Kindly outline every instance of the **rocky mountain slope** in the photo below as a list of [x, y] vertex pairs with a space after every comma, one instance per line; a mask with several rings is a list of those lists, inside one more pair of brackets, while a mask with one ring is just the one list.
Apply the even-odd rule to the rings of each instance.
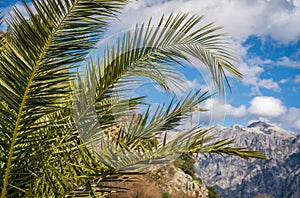
[[253, 149], [262, 151], [269, 159], [265, 160], [252, 159], [250, 160], [243, 160], [237, 157], [226, 156], [223, 158], [214, 154], [212, 159], [205, 159], [202, 155], [195, 165], [197, 173], [207, 185], [214, 186], [222, 197], [228, 198], [241, 197], [245, 198], [262, 197], [287, 198], [300, 198], [300, 135], [295, 133], [289, 132], [273, 125], [259, 121], [251, 124], [247, 127], [235, 125], [231, 128], [223, 127], [216, 127], [213, 131], [218, 137], [225, 138], [235, 138], [238, 145], [248, 146]]
[[166, 197], [175, 198], [207, 198], [209, 192], [205, 185], [200, 183], [195, 180], [188, 174], [187, 174], [182, 170], [174, 165], [172, 162], [171, 164], [164, 166], [157, 170], [152, 171], [146, 175], [134, 176], [135, 180], [134, 178], [131, 182], [118, 182], [107, 184], [108, 185], [127, 189], [126, 191], [113, 193], [104, 197], [115, 198], [162, 198]]

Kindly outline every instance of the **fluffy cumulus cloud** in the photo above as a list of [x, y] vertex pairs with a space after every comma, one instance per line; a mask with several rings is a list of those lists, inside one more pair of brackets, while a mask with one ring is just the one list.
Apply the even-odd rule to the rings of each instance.
[[232, 119], [239, 119], [243, 118], [248, 115], [247, 114], [247, 109], [245, 105], [241, 105], [237, 107], [233, 106], [226, 101], [225, 98], [219, 97], [215, 97], [217, 98], [211, 98], [205, 101], [204, 105], [203, 103], [203, 108], [209, 110], [206, 112], [201, 112], [200, 114], [202, 117], [202, 121], [219, 124], [224, 124], [224, 121], [225, 117], [229, 117]]
[[127, 7], [120, 17], [123, 23], [121, 28], [125, 27], [124, 21], [132, 26], [132, 23], [149, 18], [151, 15], [155, 18], [160, 16], [164, 13], [179, 12], [187, 12], [200, 15], [206, 15], [209, 21], [215, 21], [219, 24], [224, 26], [226, 31], [235, 39], [242, 40], [246, 39], [250, 35], [259, 35], [257, 36], [269, 35], [274, 39], [284, 43], [295, 41], [300, 35], [300, 26], [298, 25], [300, 16], [300, 0], [245, 0], [241, 1], [223, 0], [213, 0], [209, 1], [205, 0], [174, 0], [170, 1], [164, 0], [143, 0], [139, 1], [132, 1]]
[[250, 63], [245, 63], [245, 62], [239, 65], [240, 72], [241, 71], [244, 75], [242, 81], [243, 84], [252, 86], [251, 93], [253, 95], [261, 94], [260, 88], [261, 89], [262, 88], [274, 91], [275, 92], [280, 92], [281, 90], [280, 86], [279, 86], [278, 82], [276, 82], [271, 78], [266, 79], [262, 78], [261, 79], [261, 75], [264, 71], [264, 69], [260, 66], [257, 64], [252, 64], [252, 66], [250, 66], [251, 64], [251, 60]]
[[250, 113], [258, 116], [277, 117], [285, 113], [286, 109], [286, 108], [279, 99], [273, 97], [263, 96], [258, 96], [254, 98], [251, 100], [249, 110]]
[[258, 119], [267, 120], [278, 125], [283, 128], [297, 132], [300, 132], [300, 108], [294, 107], [286, 107], [280, 99], [274, 97], [266, 96], [258, 96], [253, 98], [250, 102], [247, 108], [246, 105], [234, 106], [222, 98], [212, 98], [208, 100], [204, 103], [202, 107], [210, 110], [206, 112], [195, 112], [193, 115], [193, 125], [203, 123], [212, 125], [217, 124], [224, 125], [224, 120], [229, 118], [235, 120], [247, 118], [249, 120], [256, 120]]
[[279, 126], [286, 129], [294, 131], [300, 133], [300, 108], [294, 107], [286, 107], [280, 99], [274, 97], [266, 96], [258, 96], [253, 98], [250, 102], [248, 109], [243, 105], [238, 106], [240, 107], [235, 107], [229, 104], [225, 104], [226, 116], [235, 119], [239, 119], [248, 118], [249, 120], [254, 119], [258, 119], [267, 120], [273, 123], [275, 123]]
[[249, 120], [254, 119], [258, 119], [267, 120], [272, 123], [277, 123], [275, 124], [281, 127], [295, 132], [300, 133], [300, 108], [294, 107], [287, 107], [283, 105], [282, 101], [277, 98], [266, 96], [260, 96], [252, 99], [249, 107], [246, 111], [246, 116]]
[[227, 115], [234, 119], [239, 119], [244, 118], [247, 114], [247, 110], [245, 105], [240, 105], [239, 107], [235, 107], [229, 104], [227, 104], [225, 105], [226, 115]]

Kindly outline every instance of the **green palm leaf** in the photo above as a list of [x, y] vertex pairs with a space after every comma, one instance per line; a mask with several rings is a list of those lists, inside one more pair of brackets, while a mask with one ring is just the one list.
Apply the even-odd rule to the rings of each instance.
[[[206, 64], [209, 68], [214, 80], [223, 91], [223, 85], [222, 81], [225, 76], [225, 70], [227, 70], [237, 77], [242, 76], [238, 71], [230, 62], [235, 60], [234, 56], [228, 50], [224, 41], [223, 34], [219, 34], [213, 33], [219, 29], [210, 24], [198, 30], [193, 30], [203, 17], [189, 16], [185, 14], [178, 15], [170, 15], [166, 20], [162, 17], [157, 27], [153, 27], [150, 20], [147, 26], [143, 24], [132, 33], [126, 33], [122, 38], [118, 40], [117, 45], [110, 48], [104, 51], [104, 57], [98, 61], [91, 61], [99, 66], [89, 66], [91, 72], [84, 80], [84, 82], [90, 82], [82, 87], [89, 86], [83, 92], [88, 93], [87, 99], [81, 98], [82, 101], [89, 101], [87, 105], [75, 108], [81, 109], [81, 113], [79, 113], [78, 118], [84, 117], [92, 106], [99, 102], [115, 93], [112, 89], [125, 84], [130, 84], [131, 77], [136, 75], [148, 77], [152, 79], [165, 89], [169, 90], [170, 81], [179, 87], [180, 83], [179, 78], [180, 74], [171, 66], [181, 64], [185, 61], [189, 61], [189, 58], [184, 54], [187, 53], [195, 57]], [[91, 98], [95, 101], [90, 101], [89, 102]]]
[[30, 170], [27, 163], [40, 155], [39, 150], [44, 148], [36, 143], [39, 142], [41, 135], [44, 131], [39, 129], [47, 127], [49, 123], [44, 117], [59, 110], [63, 101], [67, 99], [70, 92], [69, 86], [69, 82], [71, 75], [69, 69], [74, 66], [84, 57], [87, 52], [95, 43], [107, 25], [110, 18], [114, 17], [118, 10], [123, 6], [126, 1], [83, 1], [79, 0], [65, 1], [48, 1], [41, 0], [37, 1], [33, 1], [34, 11], [25, 3], [24, 3], [29, 19], [23, 17], [17, 8], [13, 8], [13, 13], [9, 23], [11, 29], [10, 40], [8, 44], [3, 47], [5, 52], [1, 54], [0, 64], [1, 78], [0, 83], [1, 99], [2, 103], [0, 115], [4, 115], [0, 131], [7, 135], [1, 135], [1, 144], [6, 148], [4, 156], [1, 160], [5, 164], [1, 171], [1, 181], [2, 197], [6, 196], [7, 192], [11, 189], [23, 191], [26, 187], [31, 185], [29, 181], [39, 164], [33, 165], [34, 170]]
[[172, 14], [166, 18], [163, 16], [160, 20], [158, 25], [154, 26], [150, 20], [147, 24], [143, 24], [132, 33], [125, 34], [116, 47], [111, 47], [110, 51], [106, 51], [102, 65], [106, 69], [103, 73], [114, 74], [113, 70], [119, 69], [123, 67], [128, 69], [137, 67], [140, 68], [150, 65], [156, 69], [158, 65], [165, 64], [170, 65], [178, 64], [182, 64], [182, 61], [191, 61], [186, 54], [191, 56], [199, 60], [207, 66], [211, 74], [213, 79], [222, 92], [224, 89], [223, 79], [227, 82], [225, 72], [227, 71], [237, 78], [241, 78], [241, 74], [231, 62], [237, 60], [229, 47], [224, 33], [219, 33], [220, 27], [215, 27], [212, 23], [197, 29], [197, 25], [202, 21], [203, 17], [193, 16], [190, 17], [186, 14], [180, 14], [176, 15]]
[[[153, 26], [150, 20], [147, 26], [143, 24], [132, 32], [125, 33], [117, 42], [117, 44], [105, 50], [104, 55], [95, 61], [88, 62], [89, 71], [82, 81], [79, 77], [77, 89], [79, 96], [75, 105], [78, 120], [76, 128], [90, 136], [83, 136], [89, 148], [94, 150], [102, 162], [118, 170], [147, 170], [147, 166], [160, 165], [169, 161], [186, 150], [195, 152], [200, 151], [197, 146], [201, 148], [201, 144], [190, 140], [193, 135], [199, 134], [199, 130], [183, 131], [181, 135], [169, 142], [164, 141], [153, 145], [152, 138], [169, 131], [182, 124], [182, 120], [188, 117], [190, 112], [198, 105], [207, 98], [205, 92], [202, 96], [199, 92], [189, 95], [184, 99], [176, 102], [173, 99], [164, 112], [164, 105], [157, 109], [152, 119], [149, 118], [149, 110], [138, 123], [127, 123], [120, 134], [116, 145], [106, 140], [106, 134], [102, 131], [106, 127], [105, 114], [109, 111], [99, 111], [103, 106], [103, 101], [112, 98], [115, 94], [122, 95], [122, 89], [130, 90], [130, 84], [136, 75], [152, 79], [164, 89], [170, 92], [169, 85], [170, 81], [179, 86], [180, 82], [177, 80], [180, 75], [175, 65], [183, 65], [184, 61], [190, 61], [188, 54], [198, 59], [208, 67], [216, 83], [223, 92], [223, 78], [226, 82], [225, 69], [238, 78], [242, 76], [230, 62], [237, 60], [227, 47], [227, 43], [223, 42], [224, 34], [214, 33], [221, 29], [210, 24], [199, 29], [193, 30], [203, 17], [189, 16], [184, 14], [172, 15], [166, 18], [162, 17], [158, 26]], [[213, 149], [211, 145], [204, 152], [209, 153], [214, 152], [227, 153], [222, 145]], [[117, 113], [109, 112], [113, 119], [117, 117], [120, 112], [130, 112], [130, 109], [123, 109]], [[209, 142], [215, 146], [214, 140], [206, 137], [205, 142]], [[115, 104], [110, 102], [106, 109], [113, 109]], [[226, 145], [232, 143], [228, 141]]]

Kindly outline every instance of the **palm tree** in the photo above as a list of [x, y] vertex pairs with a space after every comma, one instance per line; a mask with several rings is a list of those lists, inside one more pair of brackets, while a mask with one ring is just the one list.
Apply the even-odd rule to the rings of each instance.
[[[137, 106], [146, 102], [144, 97], [127, 98], [121, 88], [128, 84], [136, 76], [142, 76], [153, 80], [164, 89], [171, 93], [169, 82], [176, 83], [180, 74], [173, 65], [183, 65], [183, 61], [189, 61], [188, 56], [192, 56], [205, 64], [212, 75], [214, 81], [222, 92], [224, 88], [224, 81], [228, 83], [225, 71], [240, 79], [241, 75], [231, 62], [236, 60], [234, 55], [227, 47], [226, 38], [213, 23], [197, 28], [197, 24], [202, 21], [202, 17], [183, 14], [163, 16], [156, 27], [150, 21], [138, 28], [132, 33], [125, 33], [114, 46], [105, 50], [102, 58], [91, 58], [84, 62], [86, 56], [103, 35], [109, 23], [126, 4], [127, 0], [32, 0], [33, 9], [24, 2], [28, 17], [23, 16], [17, 8], [13, 8], [13, 13], [9, 20], [10, 31], [3, 35], [0, 48], [0, 176], [1, 197], [39, 197], [94, 196], [108, 189], [101, 182], [123, 180], [128, 175], [147, 170], [151, 165], [166, 163], [183, 153], [212, 153], [236, 155], [247, 159], [249, 157], [264, 158], [259, 152], [242, 147], [229, 147], [233, 140], [215, 141], [212, 136], [207, 135], [208, 130], [197, 127], [183, 132], [169, 141], [163, 135], [180, 125], [183, 118], [188, 118], [192, 110], [210, 96], [198, 90], [178, 100], [174, 99], [166, 107], [162, 106], [157, 109], [155, 114], [151, 118], [148, 110], [140, 118], [125, 121], [115, 141], [109, 141], [105, 132], [126, 116], [133, 116]], [[80, 69], [83, 62], [88, 66], [84, 71], [74, 72]], [[162, 141], [156, 140], [159, 135], [163, 136]]]

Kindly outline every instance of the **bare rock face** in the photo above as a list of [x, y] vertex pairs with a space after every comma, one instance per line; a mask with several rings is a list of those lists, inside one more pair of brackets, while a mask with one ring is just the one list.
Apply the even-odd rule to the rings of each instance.
[[207, 185], [214, 186], [222, 197], [234, 198], [247, 197], [261, 197], [262, 195], [275, 198], [300, 198], [300, 135], [295, 133], [289, 132], [269, 123], [259, 121], [251, 124], [247, 127], [235, 125], [231, 128], [223, 127], [217, 127], [211, 132], [222, 138], [235, 138], [237, 145], [247, 146], [254, 150], [261, 150], [268, 158], [268, 160], [253, 159], [249, 160], [244, 160], [237, 157], [228, 156], [222, 157], [213, 154], [213, 159], [206, 159], [201, 155], [196, 165], [196, 172]]
[[179, 193], [185, 196], [185, 197], [206, 198], [208, 195], [208, 191], [204, 184], [202, 185], [193, 180], [193, 178], [189, 175], [185, 173], [179, 168], [175, 167], [172, 163], [150, 174], [150, 178], [151, 176], [155, 181], [155, 182], [163, 192], [166, 192], [171, 195], [175, 195]]
[[141, 175], [137, 176], [130, 182], [111, 182], [108, 184], [104, 184], [107, 185], [122, 188], [127, 190], [122, 191], [109, 194], [104, 197], [111, 198], [127, 198], [131, 197], [142, 198], [162, 198], [165, 193], [171, 198], [208, 198], [208, 190], [205, 185], [197, 183], [191, 176], [185, 173], [179, 168], [175, 167], [173, 163], [172, 163], [145, 175]]

